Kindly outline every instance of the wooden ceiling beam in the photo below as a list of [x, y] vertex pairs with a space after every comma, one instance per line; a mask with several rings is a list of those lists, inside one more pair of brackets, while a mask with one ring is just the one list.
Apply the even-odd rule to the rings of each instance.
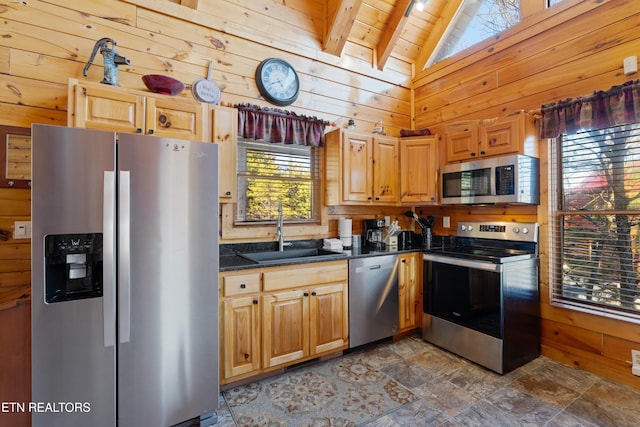
[[355, 21], [357, 15], [363, 0], [326, 0], [326, 12], [325, 16], [326, 28], [323, 46], [323, 51], [337, 56], [341, 56], [342, 52]]
[[456, 15], [464, 0], [449, 0], [442, 10], [438, 19], [428, 37], [425, 43], [421, 48], [415, 62], [415, 68], [417, 74], [424, 69], [431, 56], [443, 37], [446, 37], [447, 33], [447, 29]]
[[377, 66], [379, 70], [384, 70], [383, 69], [404, 29], [413, 6], [414, 0], [398, 0], [392, 15], [388, 21], [384, 32], [377, 47]]

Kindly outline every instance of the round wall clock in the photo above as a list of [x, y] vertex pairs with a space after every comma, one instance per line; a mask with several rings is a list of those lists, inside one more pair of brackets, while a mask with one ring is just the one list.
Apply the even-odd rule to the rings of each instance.
[[276, 58], [268, 58], [261, 62], [257, 68], [255, 76], [257, 85], [260, 93], [264, 98], [274, 105], [283, 106], [292, 104], [297, 98], [299, 94], [300, 84], [298, 76], [296, 72], [292, 66], [284, 60]]

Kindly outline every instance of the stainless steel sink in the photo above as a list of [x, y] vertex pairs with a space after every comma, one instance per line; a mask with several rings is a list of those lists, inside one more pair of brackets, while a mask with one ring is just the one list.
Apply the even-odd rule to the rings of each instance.
[[305, 248], [301, 249], [293, 249], [281, 251], [271, 251], [248, 253], [241, 253], [237, 255], [259, 264], [278, 263], [285, 261], [299, 261], [310, 260], [308, 261], [323, 260], [337, 258], [345, 258], [347, 254], [316, 248]]

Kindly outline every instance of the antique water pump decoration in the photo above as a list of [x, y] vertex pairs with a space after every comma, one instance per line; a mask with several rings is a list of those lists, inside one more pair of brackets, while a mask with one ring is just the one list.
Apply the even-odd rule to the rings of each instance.
[[[115, 50], [116, 42], [110, 38], [101, 38], [95, 44], [89, 60], [83, 70], [83, 74], [86, 78], [88, 70], [94, 59], [98, 49], [103, 56], [104, 70], [104, 76], [101, 83], [115, 86], [119, 86], [118, 79], [118, 65], [124, 64], [128, 65], [130, 64], [130, 60], [121, 55]], [[107, 47], [110, 42], [113, 48]]]

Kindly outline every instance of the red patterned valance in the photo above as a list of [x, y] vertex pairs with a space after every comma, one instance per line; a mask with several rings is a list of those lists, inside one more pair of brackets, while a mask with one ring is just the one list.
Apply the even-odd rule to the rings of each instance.
[[640, 79], [612, 87], [606, 91], [596, 91], [592, 95], [559, 101], [555, 103], [546, 104], [541, 107], [542, 119], [540, 134], [540, 138], [555, 138], [564, 133], [573, 133], [581, 129], [590, 130], [625, 124], [640, 121]]
[[234, 106], [238, 111], [238, 133], [240, 137], [274, 143], [280, 143], [313, 146], [324, 146], [324, 130], [329, 122], [313, 117], [304, 116], [288, 111], [278, 109], [245, 104], [238, 104]]

